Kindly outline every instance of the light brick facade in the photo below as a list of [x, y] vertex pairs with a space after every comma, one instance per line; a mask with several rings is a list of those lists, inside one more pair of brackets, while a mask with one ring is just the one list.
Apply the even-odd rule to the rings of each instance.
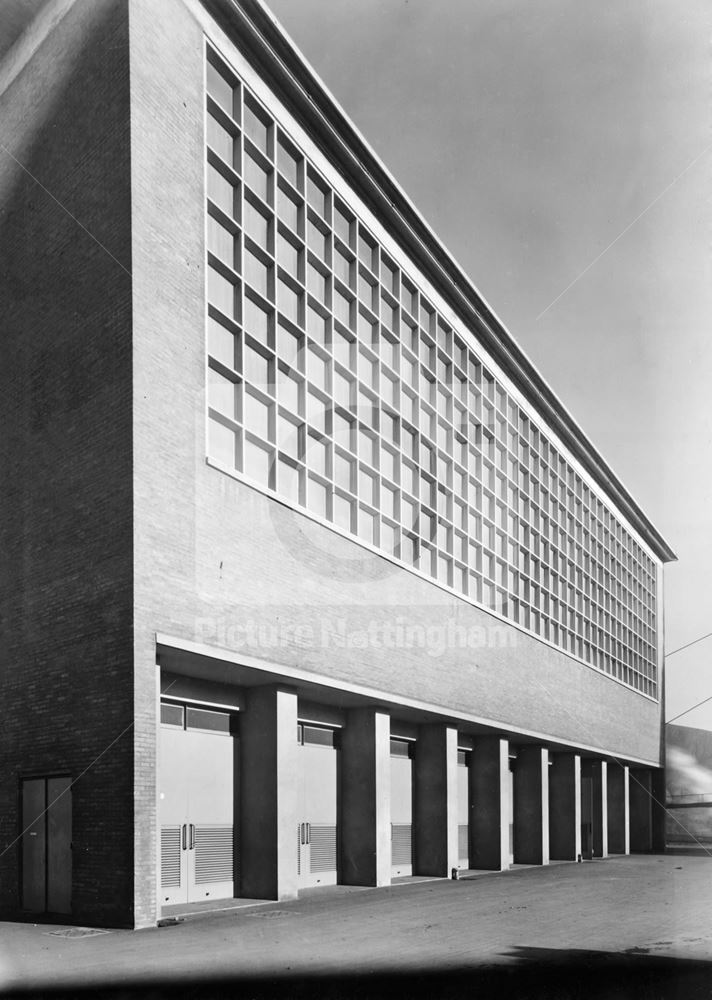
[[[249, 43], [222, 3], [175, 2], [166, 25], [165, 8], [148, 0], [76, 0], [32, 51], [32, 27], [25, 36], [26, 60], [0, 97], [5, 143], [20, 165], [5, 156], [0, 180], [4, 319], [0, 348], [1, 575], [2, 691], [7, 716], [0, 738], [0, 905], [5, 912], [19, 911], [20, 779], [60, 771], [74, 778], [72, 919], [142, 927], [157, 920], [158, 823], [157, 819], [158, 657], [171, 670], [181, 647], [199, 663], [214, 650], [215, 664], [203, 676], [229, 684], [232, 664], [300, 685], [317, 704], [322, 681], [336, 712], [368, 699], [393, 706], [391, 715], [450, 722], [470, 744], [485, 733], [616, 760], [636, 768], [658, 768], [662, 762], [660, 705], [526, 631], [398, 565], [210, 465], [206, 460], [204, 74], [206, 37], [245, 74], [256, 75], [238, 46]], [[660, 543], [649, 541], [660, 565]]]

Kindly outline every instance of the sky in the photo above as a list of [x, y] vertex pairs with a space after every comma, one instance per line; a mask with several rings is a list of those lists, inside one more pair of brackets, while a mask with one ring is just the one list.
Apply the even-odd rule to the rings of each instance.
[[[677, 554], [679, 560], [665, 569], [665, 650], [670, 652], [712, 631], [709, 568], [712, 564], [712, 277], [712, 122], [710, 41], [712, 8], [707, 0], [607, 0], [593, 5], [574, 0], [289, 0], [268, 0], [270, 9], [438, 235]], [[712, 642], [710, 638], [668, 658], [666, 719], [712, 695]], [[680, 719], [679, 724], [712, 728], [712, 701]]]

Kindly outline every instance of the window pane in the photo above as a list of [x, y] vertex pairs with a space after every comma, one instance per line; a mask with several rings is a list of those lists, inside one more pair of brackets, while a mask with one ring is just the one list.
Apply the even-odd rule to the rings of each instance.
[[359, 256], [362, 262], [372, 271], [376, 270], [377, 262], [377, 249], [375, 243], [361, 226], [359, 229], [359, 241], [358, 246]]
[[354, 220], [352, 215], [345, 207], [335, 201], [333, 209], [333, 224], [334, 230], [337, 235], [346, 245], [350, 246], [354, 227]]
[[329, 487], [318, 481], [310, 478], [308, 484], [308, 508], [319, 517], [328, 518], [328, 511]]
[[302, 338], [285, 327], [280, 325], [278, 332], [278, 349], [279, 357], [287, 363], [290, 367], [297, 368], [301, 367], [301, 353]]
[[244, 225], [245, 231], [262, 249], [271, 251], [271, 229], [272, 223], [271, 218], [268, 218], [248, 201], [244, 201]]
[[279, 188], [277, 197], [278, 213], [281, 220], [291, 229], [298, 234], [300, 226], [299, 225], [300, 207], [290, 194]]
[[318, 439], [311, 435], [307, 439], [307, 461], [310, 469], [325, 477], [328, 475], [328, 445], [326, 441]]
[[354, 351], [355, 351], [354, 341], [338, 330], [334, 330], [333, 343], [333, 351], [335, 359], [337, 360], [347, 368], [353, 370]]
[[396, 482], [398, 478], [399, 466], [398, 458], [395, 452], [384, 446], [381, 448], [381, 461], [380, 466], [382, 475]]
[[337, 486], [349, 492], [354, 492], [355, 465], [354, 461], [341, 454], [337, 451], [334, 455], [334, 480]]
[[336, 525], [347, 531], [352, 531], [353, 508], [353, 502], [346, 499], [335, 493], [333, 497], [333, 520]]
[[326, 213], [327, 193], [325, 186], [310, 172], [307, 181], [307, 196], [309, 204], [320, 216], [325, 217]]
[[232, 184], [211, 164], [209, 163], [207, 181], [208, 197], [229, 216], [234, 216], [234, 189]]
[[385, 298], [382, 298], [381, 307], [381, 318], [384, 324], [391, 330], [397, 332], [397, 309], [390, 301]]
[[220, 224], [213, 216], [208, 216], [208, 247], [209, 251], [226, 263], [229, 267], [234, 268], [235, 262], [235, 242], [233, 233]]
[[335, 442], [351, 451], [355, 450], [355, 424], [353, 419], [336, 410], [333, 415], [333, 437]]
[[346, 256], [340, 248], [335, 247], [333, 258], [333, 269], [336, 276], [347, 286], [351, 287], [353, 282], [354, 265], [350, 258]]
[[325, 345], [327, 344], [327, 334], [328, 330], [327, 319], [318, 312], [313, 306], [309, 305], [307, 312], [307, 331], [314, 340]]
[[328, 232], [324, 232], [321, 228], [317, 226], [313, 220], [309, 219], [307, 227], [307, 239], [311, 250], [319, 257], [323, 260], [326, 260], [329, 240]]
[[300, 425], [295, 424], [285, 416], [280, 414], [277, 420], [277, 442], [280, 450], [294, 459], [301, 459]]
[[278, 143], [277, 158], [278, 169], [295, 188], [299, 188], [299, 167], [301, 163], [301, 157], [294, 148], [281, 137]]
[[253, 442], [246, 437], [244, 447], [244, 474], [265, 487], [272, 488], [272, 470], [273, 454], [272, 450]]
[[161, 724], [183, 727], [184, 719], [184, 711], [183, 706], [164, 702], [161, 702], [160, 709], [160, 718]]
[[212, 732], [230, 733], [230, 717], [228, 713], [215, 711], [199, 708], [187, 707], [186, 712], [186, 729], [193, 729], [208, 730]]
[[235, 466], [235, 450], [236, 440], [234, 432], [214, 419], [209, 419], [208, 452], [211, 457], [231, 468]]
[[296, 324], [301, 325], [301, 306], [302, 294], [296, 291], [286, 282], [280, 279], [278, 283], [278, 302], [280, 311], [289, 319]]
[[243, 353], [243, 371], [245, 378], [265, 392], [274, 395], [274, 362], [250, 346], [246, 343]]
[[308, 378], [311, 383], [326, 392], [329, 390], [329, 363], [313, 351], [310, 351], [308, 355]]
[[235, 286], [222, 275], [213, 268], [209, 266], [208, 271], [208, 301], [227, 316], [235, 318]]
[[371, 506], [377, 506], [377, 482], [376, 478], [365, 470], [361, 469], [359, 475], [359, 498]]
[[397, 528], [381, 519], [380, 532], [380, 547], [385, 551], [396, 555], [398, 554], [399, 532]]
[[264, 111], [256, 105], [246, 99], [244, 109], [244, 125], [245, 133], [264, 155], [270, 156], [271, 121]]
[[264, 309], [248, 296], [244, 297], [244, 322], [245, 330], [262, 343], [268, 346], [270, 337], [270, 330], [272, 311]]
[[307, 267], [307, 286], [310, 292], [322, 303], [326, 303], [328, 283], [327, 277], [317, 268], [310, 262]]
[[222, 159], [232, 166], [233, 162], [234, 140], [233, 135], [219, 122], [210, 114], [207, 115], [207, 140], [209, 147], [213, 149]]
[[244, 176], [245, 182], [258, 197], [267, 203], [270, 203], [270, 184], [271, 170], [267, 169], [246, 151], [244, 161]]
[[280, 404], [296, 414], [303, 414], [303, 387], [302, 380], [295, 375], [286, 372], [280, 369], [279, 374], [279, 400]]
[[236, 416], [236, 384], [212, 369], [209, 369], [208, 398], [210, 407], [234, 420]]
[[246, 389], [244, 395], [244, 421], [246, 428], [265, 439], [272, 440], [271, 423], [272, 405], [265, 402]]
[[398, 515], [397, 490], [388, 483], [381, 482], [381, 509], [383, 513], [392, 518], [397, 519]]
[[319, 398], [315, 396], [310, 392], [308, 395], [308, 419], [311, 426], [322, 432], [326, 432], [326, 425], [327, 407], [326, 403]]
[[333, 299], [333, 307], [334, 313], [337, 319], [346, 326], [352, 327], [353, 315], [352, 302], [343, 293], [334, 288]]
[[302, 254], [301, 250], [281, 234], [278, 234], [278, 260], [281, 266], [291, 274], [295, 279], [299, 280], [301, 273], [301, 260]]
[[214, 319], [209, 316], [208, 321], [208, 349], [211, 356], [232, 369], [235, 365], [235, 338], [232, 332], [228, 330]]
[[359, 512], [359, 525], [358, 532], [361, 538], [370, 544], [376, 545], [378, 542], [378, 516], [361, 508]]
[[272, 299], [271, 276], [272, 278], [272, 266], [267, 264], [246, 248], [245, 251], [245, 280], [257, 291], [266, 298]]

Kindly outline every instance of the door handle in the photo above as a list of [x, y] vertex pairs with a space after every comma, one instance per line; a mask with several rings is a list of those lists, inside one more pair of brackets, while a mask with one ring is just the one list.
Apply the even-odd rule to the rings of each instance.
[[183, 824], [182, 827], [181, 840], [182, 850], [186, 850], [187, 843], [186, 842], [186, 824]]
[[195, 845], [195, 825], [191, 823], [190, 826], [190, 833], [189, 848], [190, 850], [194, 849]]

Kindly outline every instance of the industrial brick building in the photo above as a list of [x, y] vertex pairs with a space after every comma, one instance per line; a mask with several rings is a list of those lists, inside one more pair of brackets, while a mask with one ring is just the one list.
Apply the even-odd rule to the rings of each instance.
[[48, 0], [0, 65], [3, 325], [0, 340], [1, 565], [0, 904], [3, 913], [141, 927], [196, 901], [293, 898], [302, 887], [334, 884], [383, 885], [396, 878], [652, 850], [663, 834], [654, 799], [662, 797], [662, 568], [672, 551], [279, 27], [258, 0]]

